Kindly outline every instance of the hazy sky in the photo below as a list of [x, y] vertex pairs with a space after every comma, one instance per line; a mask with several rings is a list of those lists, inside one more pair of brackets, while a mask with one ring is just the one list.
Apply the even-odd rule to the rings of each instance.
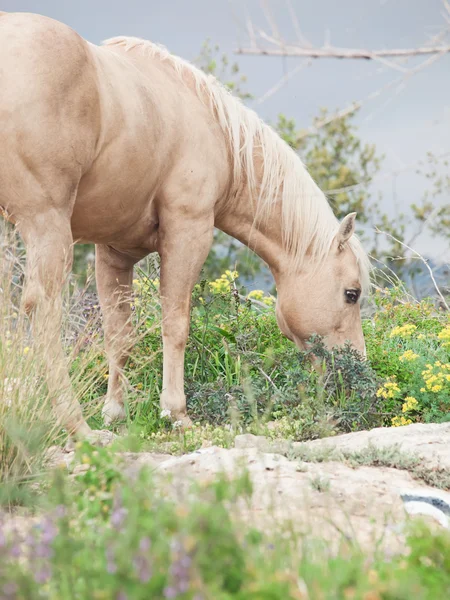
[[[322, 105], [332, 110], [344, 107], [356, 100], [362, 100], [395, 79], [403, 79], [374, 99], [366, 101], [357, 118], [361, 136], [367, 142], [375, 143], [379, 152], [385, 155], [381, 174], [372, 186], [373, 194], [382, 191], [385, 205], [394, 217], [414, 201], [418, 203], [426, 183], [415, 174], [415, 167], [430, 150], [440, 156], [450, 151], [450, 55], [446, 55], [422, 71], [408, 78], [401, 72], [370, 61], [348, 61], [322, 60], [302, 69], [277, 93], [254, 107], [264, 119], [274, 121], [279, 112], [296, 119], [298, 127], [307, 127]], [[53, 17], [70, 25], [94, 44], [114, 35], [133, 35], [164, 43], [172, 52], [194, 60], [206, 38], [220, 45], [221, 50], [231, 55], [236, 48], [249, 41], [244, 24], [249, 17], [255, 24], [268, 29], [259, 0], [116, 0], [1, 0], [1, 10], [35, 12]], [[314, 45], [322, 45], [327, 29], [334, 46], [377, 49], [420, 46], [444, 28], [445, 21], [441, 0], [292, 0], [303, 33]], [[248, 89], [257, 99], [278, 82], [281, 77], [299, 62], [294, 59], [255, 57], [235, 57], [248, 78]], [[295, 41], [295, 35], [285, 0], [267, 0], [280, 31], [287, 40]], [[443, 246], [433, 247], [430, 237], [423, 237], [416, 247], [438, 257], [446, 250]], [[424, 59], [416, 59], [404, 65], [410, 67], [417, 65]]]

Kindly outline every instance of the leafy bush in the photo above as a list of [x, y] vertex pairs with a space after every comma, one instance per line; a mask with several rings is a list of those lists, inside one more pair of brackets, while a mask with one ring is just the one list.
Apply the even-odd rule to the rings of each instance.
[[[377, 377], [371, 368], [349, 346], [333, 354], [326, 350], [319, 338], [315, 339], [309, 353], [299, 352], [281, 333], [276, 322], [273, 298], [256, 289], [248, 294], [239, 285], [237, 272], [226, 271], [220, 278], [211, 282], [203, 281], [194, 288], [191, 321], [191, 330], [186, 352], [186, 385], [189, 415], [196, 420], [217, 425], [231, 423], [246, 427], [276, 419], [278, 426], [273, 431], [301, 440], [333, 434], [337, 430], [347, 431], [381, 423], [377, 410]], [[135, 303], [136, 318], [142, 323], [141, 339], [133, 356], [129, 378], [132, 389], [149, 393], [151, 398], [138, 406], [133, 418], [145, 431], [144, 438], [164, 430], [164, 425], [157, 416], [159, 391], [161, 386], [160, 319], [158, 295], [159, 280], [143, 277], [135, 281], [137, 296]], [[310, 353], [319, 357], [324, 366], [322, 374], [311, 366]], [[150, 365], [146, 359], [149, 355], [157, 357]], [[145, 363], [145, 368], [135, 368]]]

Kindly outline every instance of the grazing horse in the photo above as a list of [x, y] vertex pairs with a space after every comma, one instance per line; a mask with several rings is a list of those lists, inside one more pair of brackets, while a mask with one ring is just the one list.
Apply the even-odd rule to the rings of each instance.
[[73, 396], [61, 339], [61, 290], [72, 263], [73, 242], [96, 243], [96, 281], [102, 310], [110, 376], [103, 413], [106, 424], [124, 416], [122, 371], [130, 351], [130, 293], [134, 265], [149, 253], [158, 252], [161, 259], [160, 288], [162, 308], [163, 368], [162, 408], [170, 411], [173, 418], [188, 423], [184, 390], [184, 354], [189, 329], [191, 292], [210, 249], [215, 226], [248, 246], [268, 264], [274, 277], [278, 295], [276, 313], [281, 331], [301, 349], [313, 332], [325, 336], [329, 347], [349, 341], [364, 354], [359, 301], [369, 282], [368, 259], [355, 235], [355, 213], [349, 214], [339, 223], [322, 193], [295, 152], [275, 132], [214, 79], [152, 42], [121, 36], [97, 46], [86, 41], [66, 25], [36, 14], [0, 13], [0, 125], [3, 139], [0, 157], [0, 204], [5, 215], [17, 226], [27, 248], [27, 270], [22, 303], [32, 319], [35, 341], [45, 340], [46, 377], [57, 415], [70, 433], [85, 436], [91, 432]]

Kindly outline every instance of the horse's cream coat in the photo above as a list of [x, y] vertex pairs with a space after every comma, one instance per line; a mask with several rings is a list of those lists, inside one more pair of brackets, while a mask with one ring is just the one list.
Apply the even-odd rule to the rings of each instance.
[[188, 422], [184, 392], [184, 353], [188, 330], [191, 291], [210, 248], [214, 225], [243, 242], [265, 260], [273, 272], [278, 291], [277, 315], [282, 331], [301, 347], [313, 332], [326, 336], [329, 346], [350, 340], [360, 351], [365, 351], [358, 303], [349, 301], [368, 286], [368, 261], [354, 233], [354, 214], [347, 216], [339, 226], [326, 200], [296, 154], [268, 126], [230, 94], [217, 81], [157, 45], [133, 38], [114, 38], [100, 47], [90, 44], [65, 25], [35, 14], [0, 14], [0, 123], [3, 141], [0, 159], [0, 204], [8, 218], [16, 223], [27, 247], [27, 278], [23, 304], [33, 317], [36, 339], [44, 340], [48, 383], [59, 416], [70, 432], [90, 433], [72, 393], [60, 339], [61, 286], [71, 266], [73, 241], [96, 243], [96, 273], [98, 290], [104, 316], [105, 337], [110, 366], [109, 388], [103, 414], [106, 422], [124, 415], [121, 375], [129, 350], [130, 328], [129, 294], [134, 263], [153, 251], [160, 254], [164, 352], [162, 408], [170, 410], [173, 418]]

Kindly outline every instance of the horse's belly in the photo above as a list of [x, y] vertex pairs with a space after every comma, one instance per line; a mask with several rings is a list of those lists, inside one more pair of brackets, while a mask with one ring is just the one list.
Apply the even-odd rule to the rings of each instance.
[[147, 159], [149, 153], [143, 142], [139, 147], [141, 152], [137, 151], [127, 137], [121, 136], [121, 145], [111, 144], [101, 153], [92, 167], [82, 178], [79, 185], [71, 222], [73, 236], [75, 240], [103, 244], [119, 243], [131, 247], [143, 247], [153, 251], [155, 244], [154, 240], [158, 225], [158, 217], [154, 201], [157, 186], [159, 169], [149, 169]]
[[127, 191], [108, 186], [103, 184], [102, 189], [93, 188], [84, 193], [79, 193], [75, 203], [71, 221], [71, 225], [74, 241], [85, 243], [114, 244], [124, 247], [145, 249], [150, 252], [156, 249], [158, 225], [158, 217], [151, 193], [137, 194], [131, 185]]

